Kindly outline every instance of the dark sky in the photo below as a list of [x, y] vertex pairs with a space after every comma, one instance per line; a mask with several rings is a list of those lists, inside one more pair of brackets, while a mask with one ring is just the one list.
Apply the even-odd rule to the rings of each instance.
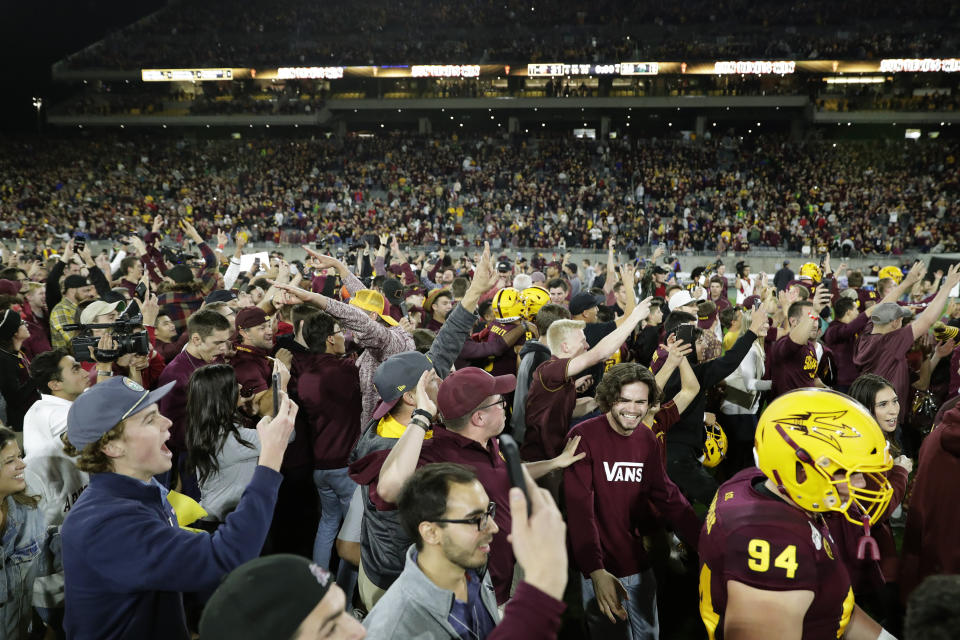
[[17, 0], [3, 3], [0, 13], [0, 67], [3, 71], [0, 90], [0, 130], [9, 133], [27, 133], [35, 131], [35, 113], [31, 104], [33, 96], [38, 95], [48, 103], [62, 97], [70, 89], [51, 86], [50, 69], [53, 62], [100, 39], [106, 34], [155, 11], [166, 3], [161, 0]]

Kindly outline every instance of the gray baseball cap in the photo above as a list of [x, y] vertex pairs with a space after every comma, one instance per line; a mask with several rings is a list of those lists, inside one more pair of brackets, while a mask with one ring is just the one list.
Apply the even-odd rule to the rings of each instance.
[[872, 307], [869, 313], [870, 317], [875, 324], [887, 324], [899, 318], [904, 318], [912, 316], [912, 311], [908, 308], [892, 302], [878, 304]]
[[405, 393], [416, 386], [422, 374], [434, 367], [433, 363], [425, 354], [415, 351], [409, 351], [391, 356], [378, 367], [374, 375], [373, 382], [381, 398], [381, 402], [377, 407], [371, 418], [378, 420], [388, 413]]
[[67, 422], [67, 436], [71, 444], [77, 449], [81, 449], [96, 441], [126, 418], [156, 403], [174, 387], [174, 380], [155, 390], [149, 392], [136, 382], [126, 377], [114, 377], [86, 389], [73, 403], [68, 411]]

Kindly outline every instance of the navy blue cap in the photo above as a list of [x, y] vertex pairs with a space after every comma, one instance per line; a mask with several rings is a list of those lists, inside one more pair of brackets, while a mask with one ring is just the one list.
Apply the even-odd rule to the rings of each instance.
[[97, 441], [105, 434], [126, 418], [156, 403], [172, 389], [176, 382], [172, 381], [153, 391], [148, 391], [136, 382], [126, 377], [113, 377], [85, 390], [73, 403], [68, 411], [67, 422], [67, 436], [71, 444], [78, 449], [82, 449], [88, 445]]

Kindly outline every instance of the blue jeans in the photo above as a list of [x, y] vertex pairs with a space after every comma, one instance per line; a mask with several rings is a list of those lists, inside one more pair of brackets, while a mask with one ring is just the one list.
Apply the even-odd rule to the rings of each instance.
[[347, 467], [346, 468], [313, 470], [314, 483], [318, 489], [321, 505], [321, 515], [314, 544], [313, 555], [314, 562], [323, 568], [329, 568], [332, 549], [342, 521], [349, 507], [350, 502], [357, 486], [349, 477]]
[[[659, 634], [659, 624], [656, 600], [657, 589], [655, 577], [652, 568], [641, 573], [618, 578], [629, 596], [629, 600], [623, 601], [623, 605], [627, 612], [627, 632], [626, 637], [632, 640], [658, 640]], [[585, 610], [591, 600], [595, 600], [595, 595], [592, 580], [581, 577], [583, 602]], [[595, 633], [588, 623], [588, 628], [591, 638], [596, 639], [609, 637], [609, 635], [599, 630]]]

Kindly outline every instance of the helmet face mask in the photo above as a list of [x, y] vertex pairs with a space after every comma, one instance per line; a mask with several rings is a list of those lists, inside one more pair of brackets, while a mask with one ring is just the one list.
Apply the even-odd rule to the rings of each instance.
[[[784, 394], [772, 402], [760, 417], [755, 442], [757, 465], [791, 501], [804, 510], [816, 512], [836, 511], [843, 514], [851, 523], [862, 524], [865, 515], [872, 524], [880, 518], [892, 496], [892, 488], [884, 473], [892, 467], [892, 458], [884, 435], [871, 414], [852, 398], [830, 390], [807, 388]], [[864, 486], [856, 486], [859, 482], [858, 474], [862, 474]]]

